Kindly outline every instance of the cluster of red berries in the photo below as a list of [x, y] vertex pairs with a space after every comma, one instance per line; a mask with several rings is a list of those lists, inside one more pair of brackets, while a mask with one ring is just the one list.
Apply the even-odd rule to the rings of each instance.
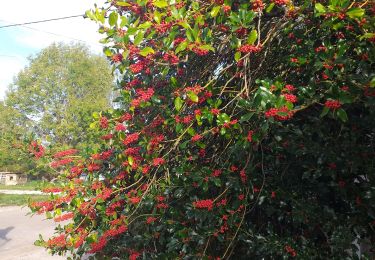
[[156, 29], [158, 33], [162, 34], [166, 32], [171, 28], [173, 24], [171, 23], [161, 22], [160, 24], [156, 24], [155, 26], [155, 30]]
[[123, 58], [122, 54], [118, 53], [119, 54], [114, 54], [112, 57], [112, 61], [116, 63], [117, 62], [121, 62]]
[[252, 9], [254, 12], [261, 11], [264, 9], [265, 5], [262, 1], [263, 0], [254, 0], [252, 3]]
[[100, 165], [93, 163], [92, 163], [87, 166], [87, 170], [90, 172], [98, 171], [100, 169]]
[[127, 148], [124, 152], [125, 155], [130, 156], [134, 156], [138, 155], [141, 149], [141, 147], [129, 147], [131, 148]]
[[104, 129], [108, 128], [109, 123], [107, 117], [103, 116], [102, 116], [99, 121], [99, 124], [102, 129]]
[[115, 126], [115, 131], [121, 132], [122, 131], [126, 131], [126, 126], [120, 123]]
[[288, 0], [271, 0], [271, 2], [275, 3], [277, 5], [285, 5], [290, 1]]
[[191, 141], [195, 142], [200, 140], [202, 137], [200, 134], [198, 134], [194, 135], [191, 139]]
[[135, 142], [139, 139], [139, 133], [135, 133], [127, 135], [125, 139], [123, 140], [123, 144], [126, 145], [128, 145]]
[[161, 165], [165, 163], [165, 159], [163, 158], [154, 158], [153, 161], [153, 166], [157, 166]]
[[131, 81], [125, 84], [124, 87], [125, 90], [128, 90], [135, 87], [136, 86], [141, 84], [141, 81], [138, 79], [136, 78]]
[[91, 243], [91, 249], [88, 253], [92, 254], [100, 251], [104, 248], [107, 243], [107, 239], [104, 237], [102, 237], [96, 242]]
[[205, 209], [209, 210], [209, 211], [213, 209], [213, 206], [214, 204], [212, 199], [207, 199], [205, 200], [201, 200], [194, 202], [193, 201], [193, 206], [198, 209]]
[[167, 53], [163, 55], [163, 60], [172, 64], [177, 64], [179, 63], [179, 59], [176, 55], [172, 53], [170, 54]]
[[295, 250], [291, 247], [288, 245], [285, 246], [285, 251], [291, 255], [293, 257], [295, 257], [297, 254]]
[[292, 85], [288, 84], [287, 86], [286, 84], [283, 90], [284, 92], [287, 91], [292, 92], [296, 90], [296, 88]]
[[138, 97], [132, 100], [131, 103], [132, 106], [137, 107], [142, 103], [140, 102], [146, 102], [150, 100], [154, 93], [154, 89], [153, 88], [149, 88], [145, 90], [141, 89], [137, 89], [136, 92], [136, 93]]
[[260, 49], [262, 49], [260, 45], [255, 45], [245, 44], [238, 48], [238, 52], [239, 51], [242, 53], [256, 53], [258, 52], [262, 50]]
[[247, 176], [245, 170], [241, 170], [240, 173], [241, 182], [244, 184], [245, 184], [247, 180]]
[[58, 167], [66, 165], [74, 161], [73, 160], [72, 158], [67, 158], [65, 159], [64, 159], [56, 161], [51, 162], [50, 166], [53, 168], [58, 168]]
[[320, 46], [316, 48], [315, 47], [315, 52], [318, 52], [316, 53], [321, 52], [326, 52], [327, 50], [328, 49], [324, 46]]
[[33, 154], [38, 160], [40, 158], [44, 155], [45, 151], [45, 150], [43, 146], [37, 143], [37, 141], [32, 141], [29, 147], [29, 152]]
[[208, 54], [209, 52], [209, 50], [203, 49], [198, 47], [194, 47], [192, 50], [193, 52], [199, 56], [204, 56]]
[[336, 100], [327, 100], [324, 105], [326, 105], [324, 106], [330, 109], [335, 110], [341, 107], [341, 105], [340, 101]]
[[52, 238], [47, 241], [47, 246], [50, 248], [62, 248], [66, 247], [67, 244], [65, 235], [63, 234], [60, 235]]
[[227, 16], [229, 14], [231, 10], [231, 6], [225, 5], [223, 7], [223, 11]]
[[59, 187], [49, 187], [42, 189], [42, 192], [45, 193], [58, 193], [62, 191], [63, 189]]
[[53, 210], [54, 206], [54, 204], [50, 201], [43, 201], [39, 202], [32, 202], [31, 206], [34, 208], [38, 210], [38, 214], [40, 214], [44, 212]]
[[213, 177], [219, 177], [221, 175], [222, 171], [218, 169], [216, 169], [216, 171], [215, 169], [211, 175]]
[[296, 96], [292, 94], [284, 94], [281, 96], [283, 96], [285, 100], [290, 102], [292, 103], [296, 103], [298, 101]]
[[100, 137], [102, 138], [100, 139], [105, 140], [109, 140], [113, 138], [113, 134], [108, 134]]
[[265, 115], [267, 118], [274, 117], [276, 120], [283, 121], [290, 119], [293, 115], [293, 111], [289, 110], [286, 106], [279, 108], [272, 108], [268, 110], [265, 114]]
[[186, 39], [181, 37], [178, 37], [174, 40], [173, 44], [174, 42], [174, 46], [176, 46], [185, 41]]
[[150, 224], [156, 221], [158, 219], [154, 217], [148, 217], [146, 221], [147, 224]]
[[237, 36], [241, 38], [245, 36], [248, 32], [248, 29], [244, 27], [240, 27], [240, 28], [236, 30], [236, 32]]
[[139, 73], [143, 70], [145, 66], [144, 62], [140, 61], [138, 61], [138, 62], [129, 66], [130, 69], [133, 74], [135, 74]]
[[73, 216], [73, 212], [68, 212], [70, 213], [67, 213], [63, 215], [56, 217], [54, 219], [55, 222], [60, 222], [73, 218], [74, 214]]
[[76, 149], [69, 149], [67, 150], [58, 152], [53, 155], [54, 158], [59, 158], [72, 155], [76, 154], [79, 151]]
[[248, 142], [252, 142], [253, 138], [254, 131], [253, 130], [249, 130], [251, 131], [248, 131], [247, 138], [246, 138]]
[[103, 235], [104, 238], [114, 237], [127, 231], [128, 229], [126, 225], [122, 225], [116, 228], [110, 229], [106, 231], [105, 232]]

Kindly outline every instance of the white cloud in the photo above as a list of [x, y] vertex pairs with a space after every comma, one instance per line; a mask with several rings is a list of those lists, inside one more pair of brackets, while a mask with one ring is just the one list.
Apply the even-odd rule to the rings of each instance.
[[[0, 99], [4, 98], [4, 93], [7, 86], [11, 83], [13, 78], [26, 64], [26, 57], [31, 55], [54, 42], [60, 42], [61, 41], [69, 43], [78, 39], [89, 45], [92, 51], [96, 53], [101, 52], [102, 47], [98, 42], [102, 37], [98, 32], [98, 25], [94, 22], [88, 19], [79, 18], [75, 18], [28, 25], [31, 29], [24, 27], [12, 27], [5, 29], [15, 38], [1, 39], [3, 41], [13, 42], [19, 46], [24, 47], [24, 50], [14, 51], [9, 51], [5, 49], [1, 49], [0, 56]], [[93, 8], [95, 3], [102, 7], [106, 0], [29, 0], [19, 0], [17, 1], [2, 1], [0, 11], [0, 20], [10, 23], [21, 23], [84, 14], [86, 10]], [[1, 56], [3, 54], [19, 57], [13, 58]], [[24, 53], [26, 49], [30, 53]]]

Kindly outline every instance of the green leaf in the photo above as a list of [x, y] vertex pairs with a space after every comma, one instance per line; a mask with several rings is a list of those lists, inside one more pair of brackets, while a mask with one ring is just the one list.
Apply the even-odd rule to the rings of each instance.
[[365, 33], [364, 35], [360, 36], [360, 40], [363, 40], [364, 38], [367, 39], [375, 37], [375, 33]]
[[186, 31], [186, 35], [188, 39], [190, 42], [194, 42], [194, 38], [192, 29], [187, 29]]
[[128, 159], [129, 164], [131, 167], [134, 163], [134, 158], [131, 156], [129, 156]]
[[249, 121], [252, 117], [254, 114], [254, 112], [250, 112], [252, 113], [248, 113], [242, 116], [239, 121], [240, 123]]
[[146, 47], [144, 48], [139, 52], [141, 55], [145, 57], [149, 55], [149, 54], [153, 54], [156, 52], [150, 47]]
[[218, 14], [221, 8], [221, 6], [217, 6], [213, 7], [213, 8], [210, 13], [210, 14], [212, 17], [216, 17]]
[[183, 28], [187, 29], [190, 28], [191, 29], [190, 25], [185, 21], [182, 21], [177, 24], [181, 25]]
[[188, 42], [186, 41], [182, 42], [178, 45], [178, 46], [175, 51], [176, 54], [180, 52], [180, 51], [184, 51], [187, 47], [188, 46]]
[[151, 27], [152, 25], [153, 24], [149, 21], [145, 22], [139, 25], [138, 28], [143, 29], [147, 29]]
[[180, 97], [177, 97], [174, 101], [174, 105], [176, 110], [179, 111], [180, 111], [183, 105], [183, 101], [184, 102]]
[[269, 13], [271, 12], [275, 5], [275, 3], [272, 3], [267, 7], [266, 12]]
[[166, 1], [160, 0], [156, 0], [158, 1], [154, 1], [153, 4], [155, 6], [159, 8], [163, 8], [168, 6], [168, 2]]
[[87, 10], [85, 13], [86, 16], [92, 20], [97, 21], [97, 19], [93, 13], [91, 12], [93, 11]]
[[230, 122], [230, 117], [225, 113], [220, 113], [218, 116], [218, 118], [220, 122], [220, 123], [224, 124], [222, 123], [226, 123]]
[[220, 187], [221, 187], [221, 180], [218, 178], [214, 178], [213, 181], [215, 185], [215, 186]]
[[100, 116], [100, 114], [98, 112], [94, 112], [92, 115], [94, 119], [98, 119]]
[[187, 94], [190, 100], [196, 103], [200, 100], [199, 99], [198, 96], [194, 93], [195, 92], [189, 91]]
[[211, 45], [205, 44], [206, 45], [202, 45], [198, 48], [205, 50], [215, 51], [215, 50]]
[[136, 36], [134, 39], [134, 43], [133, 41], [134, 45], [138, 46], [136, 45], [139, 45], [141, 43], [144, 37], [144, 32], [142, 31], [140, 31]]
[[258, 36], [258, 34], [256, 30], [252, 30], [249, 35], [247, 41], [248, 44], [254, 44], [254, 43], [256, 40]]
[[320, 114], [320, 118], [322, 118], [328, 114], [329, 110], [329, 108], [325, 106], [323, 109], [322, 113]]
[[374, 76], [370, 82], [370, 86], [371, 88], [375, 88], [375, 78]]
[[118, 6], [127, 7], [131, 6], [131, 4], [121, 1], [117, 1], [116, 4]]
[[325, 7], [321, 4], [320, 3], [316, 3], [315, 5], [315, 9], [319, 14], [323, 13], [327, 12], [326, 11]]
[[345, 13], [349, 16], [349, 17], [353, 19], [356, 18], [361, 18], [364, 14], [365, 13], [364, 9], [360, 8], [352, 8], [350, 9]]
[[114, 26], [117, 25], [118, 15], [116, 12], [112, 12], [109, 16], [109, 22], [110, 26]]
[[235, 61], [238, 62], [240, 60], [241, 56], [241, 52], [236, 52], [234, 56]]
[[120, 27], [125, 27], [123, 26], [128, 25], [129, 22], [126, 16], [121, 16], [121, 20]]
[[338, 109], [336, 113], [337, 113], [337, 115], [340, 119], [342, 122], [346, 122], [348, 121], [348, 117], [345, 111], [345, 109], [344, 111], [341, 107], [340, 109]]
[[154, 11], [154, 20], [159, 24], [160, 24], [162, 16], [160, 12], [156, 11]]

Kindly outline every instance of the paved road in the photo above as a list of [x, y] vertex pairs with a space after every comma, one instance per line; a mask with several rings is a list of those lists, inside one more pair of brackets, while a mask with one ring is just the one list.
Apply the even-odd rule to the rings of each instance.
[[40, 191], [26, 190], [0, 190], [0, 193], [7, 194], [23, 194], [38, 195], [45, 194]]
[[30, 210], [26, 207], [23, 208], [14, 206], [8, 207], [0, 207], [0, 260], [51, 260], [49, 259], [57, 260], [66, 259], [66, 257], [55, 256], [51, 256], [46, 252], [44, 248], [35, 246], [33, 244], [36, 239], [38, 239], [38, 235], [42, 234], [45, 239], [54, 233], [54, 222], [51, 220], [45, 220], [44, 216], [40, 215], [35, 215], [32, 217], [29, 215], [25, 216]]

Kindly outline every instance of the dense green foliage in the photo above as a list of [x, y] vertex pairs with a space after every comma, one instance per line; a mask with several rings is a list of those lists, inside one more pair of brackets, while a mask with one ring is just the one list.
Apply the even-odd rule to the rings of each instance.
[[22, 140], [23, 136], [26, 132], [23, 126], [27, 127], [28, 123], [25, 117], [12, 108], [7, 106], [2, 102], [0, 102], [0, 171], [11, 171], [20, 172], [34, 168], [36, 168], [36, 162], [29, 157], [28, 154], [20, 154], [20, 151], [23, 145]]
[[367, 1], [332, 0], [328, 1], [292, 1], [284, 0], [222, 1], [135, 0], [131, 1], [111, 1], [106, 7], [87, 12], [87, 16], [101, 24], [105, 54], [110, 58], [118, 74], [117, 108], [96, 115], [97, 123], [90, 126], [102, 134], [101, 149], [82, 160], [73, 155], [77, 151], [67, 150], [55, 157], [54, 165], [67, 166], [62, 178], [68, 182], [48, 201], [30, 204], [33, 210], [58, 220], [73, 219], [70, 223], [59, 227], [56, 237], [36, 242], [56, 253], [71, 251], [78, 256], [88, 252], [100, 258], [119, 257], [125, 259], [297, 259], [370, 259], [374, 256], [375, 232], [375, 167], [374, 10], [374, 6]]
[[1, 106], [0, 129], [2, 137], [0, 142], [1, 148], [0, 170], [4, 169], [40, 173], [41, 168], [36, 167], [35, 163], [27, 159], [28, 155], [17, 149], [17, 144], [26, 138], [30, 139], [31, 134], [36, 138], [44, 139], [44, 144], [48, 144], [49, 148], [53, 151], [62, 147], [75, 147], [83, 149], [89, 145], [94, 146], [88, 141], [93, 139], [95, 133], [86, 127], [92, 122], [92, 114], [97, 111], [108, 109], [111, 105], [111, 92], [113, 85], [113, 78], [108, 62], [101, 56], [91, 54], [86, 46], [74, 44], [68, 45], [60, 43], [51, 45], [29, 59], [29, 65], [22, 70], [15, 78], [13, 84], [10, 85], [4, 102]]

